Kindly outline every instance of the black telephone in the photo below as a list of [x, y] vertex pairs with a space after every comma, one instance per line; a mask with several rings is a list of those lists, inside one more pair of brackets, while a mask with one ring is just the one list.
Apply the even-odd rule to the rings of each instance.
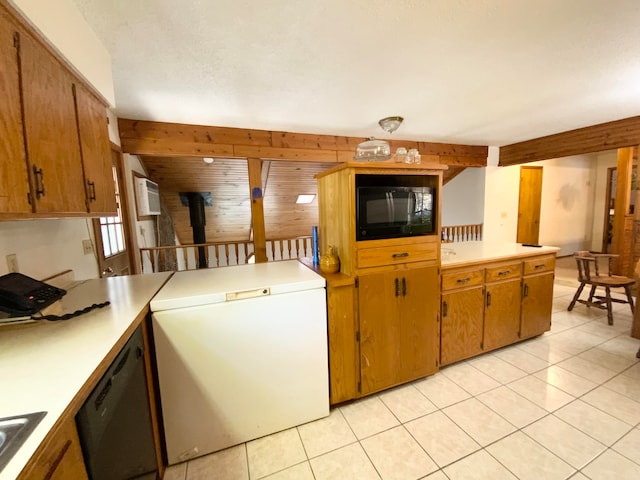
[[0, 277], [0, 311], [8, 312], [13, 315], [24, 316], [31, 315], [50, 305], [64, 296], [67, 292], [65, 290], [52, 286], [19, 273], [10, 273]]

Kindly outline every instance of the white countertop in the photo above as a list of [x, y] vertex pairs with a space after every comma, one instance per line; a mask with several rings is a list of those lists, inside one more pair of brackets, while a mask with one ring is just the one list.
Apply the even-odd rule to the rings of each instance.
[[[473, 242], [445, 243], [441, 244], [441, 264], [443, 268], [463, 266], [469, 264], [526, 256], [532, 256], [549, 253], [557, 253], [561, 248], [551, 246], [531, 247], [527, 247], [517, 243], [490, 242], [482, 241], [471, 241]], [[450, 251], [447, 257], [446, 251]]]
[[154, 295], [167, 280], [172, 273], [151, 274], [126, 276], [83, 281], [69, 289], [62, 301], [63, 314], [94, 304], [109, 300], [111, 305], [65, 321], [44, 322], [0, 327], [0, 418], [46, 410], [47, 414], [0, 473], [0, 480], [12, 480], [16, 478], [56, 422], [99, 365], [123, 336]]

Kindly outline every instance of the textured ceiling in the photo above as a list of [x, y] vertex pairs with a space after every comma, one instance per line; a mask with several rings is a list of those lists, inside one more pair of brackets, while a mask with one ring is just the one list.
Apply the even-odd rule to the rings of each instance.
[[112, 56], [116, 98], [116, 114], [121, 117], [171, 122], [340, 135], [390, 137], [377, 126], [377, 120], [388, 115], [403, 115], [406, 121], [393, 136], [405, 139], [472, 144], [501, 145], [640, 114], [640, 6], [636, 0], [193, 0], [185, 2], [168, 0], [73, 0]]

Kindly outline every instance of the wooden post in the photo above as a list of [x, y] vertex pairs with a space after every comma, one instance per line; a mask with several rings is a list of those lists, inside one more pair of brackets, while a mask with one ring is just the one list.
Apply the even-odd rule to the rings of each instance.
[[253, 235], [254, 247], [256, 263], [263, 263], [267, 262], [265, 228], [263, 202], [262, 167], [262, 160], [258, 158], [247, 158], [248, 165], [249, 183], [251, 204]]

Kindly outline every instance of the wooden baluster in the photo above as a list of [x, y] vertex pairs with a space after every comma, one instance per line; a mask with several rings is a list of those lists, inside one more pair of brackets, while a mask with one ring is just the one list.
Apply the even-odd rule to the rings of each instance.
[[155, 252], [151, 252], [150, 259], [151, 269], [151, 273], [155, 273]]
[[239, 259], [239, 245], [236, 241], [236, 243], [234, 243], [235, 261], [235, 265], [239, 265], [240, 264]]
[[292, 242], [291, 244], [292, 240], [291, 239], [287, 239], [288, 255], [288, 259], [292, 259]]
[[243, 242], [244, 250], [244, 263], [247, 264], [248, 262], [249, 251], [248, 250], [248, 242]]

